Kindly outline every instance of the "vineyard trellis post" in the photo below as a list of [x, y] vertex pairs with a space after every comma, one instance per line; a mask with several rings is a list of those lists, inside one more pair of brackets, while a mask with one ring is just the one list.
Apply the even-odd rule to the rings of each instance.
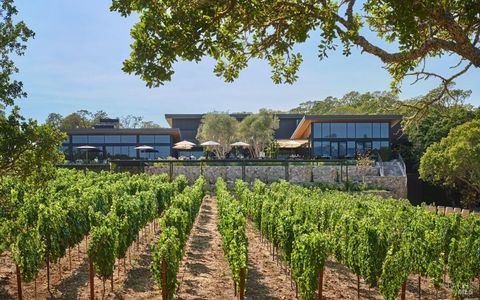
[[90, 299], [94, 300], [95, 299], [94, 282], [94, 268], [93, 261], [90, 257], [89, 259], [89, 277], [90, 295]]
[[288, 183], [289, 179], [289, 164], [288, 160], [286, 160], [284, 165], [285, 167], [285, 179]]
[[161, 265], [162, 271], [162, 288], [161, 286], [162, 294], [162, 298], [163, 300], [167, 300], [168, 298], [167, 281], [166, 283], [167, 277], [167, 266], [165, 258], [163, 256]]
[[323, 298], [323, 283], [324, 269], [323, 266], [319, 273], [318, 291], [318, 295], [317, 300], [322, 300]]
[[240, 300], [244, 300], [245, 281], [245, 268], [241, 268], [240, 270], [240, 274], [239, 291], [239, 298]]
[[21, 274], [20, 269], [18, 265], [19, 264], [15, 264], [16, 269], [17, 287], [18, 295], [18, 299], [21, 300], [23, 299], [22, 291]]
[[405, 300], [406, 298], [406, 279], [402, 285], [401, 290], [401, 300]]

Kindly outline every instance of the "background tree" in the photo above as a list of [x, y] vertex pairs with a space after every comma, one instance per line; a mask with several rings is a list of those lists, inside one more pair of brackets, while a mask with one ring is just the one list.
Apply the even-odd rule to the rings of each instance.
[[33, 175], [38, 178], [42, 177], [44, 178], [53, 173], [54, 164], [64, 160], [63, 154], [58, 150], [61, 145], [61, 141], [65, 139], [66, 135], [58, 130], [48, 125], [38, 125], [36, 121], [30, 120], [25, 120], [18, 112], [18, 108], [14, 108], [11, 114], [6, 117], [0, 115], [0, 176], [15, 176], [24, 179]]
[[267, 110], [263, 109], [255, 114], [251, 114], [241, 121], [239, 125], [239, 137], [244, 141], [250, 144], [251, 154], [256, 158], [258, 158], [260, 154], [273, 139], [275, 129], [278, 129], [279, 125], [279, 120], [275, 117], [273, 113]]
[[222, 158], [232, 149], [231, 144], [236, 141], [238, 134], [238, 128], [239, 124], [238, 121], [227, 113], [219, 112], [211, 112], [203, 115], [196, 137], [201, 143], [211, 140], [218, 142], [220, 146], [211, 147], [217, 157]]
[[473, 120], [453, 128], [446, 137], [428, 147], [425, 153], [421, 158], [419, 172], [422, 179], [426, 181], [456, 189], [461, 190], [464, 197], [463, 202], [465, 206], [472, 208], [478, 203], [480, 192], [480, 120]]
[[26, 43], [35, 34], [21, 21], [17, 22], [16, 17], [17, 11], [12, 0], [2, 0], [0, 7], [0, 123], [0, 176], [12, 175], [24, 179], [32, 175], [49, 175], [54, 163], [60, 161], [63, 155], [58, 151], [61, 140], [65, 137], [62, 133], [48, 125], [38, 125], [34, 120], [26, 120], [19, 114], [19, 109], [15, 104], [16, 100], [26, 96], [21, 82], [12, 78], [19, 72], [11, 57], [25, 55]]
[[140, 128], [143, 121], [143, 117], [141, 116], [128, 115], [126, 116], [121, 118], [120, 125], [123, 128]]
[[61, 128], [61, 126], [63, 121], [63, 117], [61, 114], [57, 113], [50, 113], [47, 117], [46, 121], [45, 123], [53, 127], [54, 128]]
[[390, 92], [380, 91], [361, 93], [356, 91], [352, 91], [339, 98], [330, 96], [318, 101], [310, 101], [302, 103], [297, 107], [290, 110], [291, 113], [316, 114], [329, 115], [334, 114], [338, 114], [342, 115], [347, 114], [390, 114], [399, 113], [400, 107], [402, 102], [397, 95], [395, 95]]
[[[276, 83], [293, 83], [297, 78], [297, 74], [303, 56], [294, 49], [296, 45], [303, 43], [313, 35], [320, 38], [318, 55], [320, 59], [326, 58], [329, 51], [336, 51], [340, 43], [344, 55], [349, 56], [353, 45], [380, 59], [393, 78], [392, 87], [396, 92], [405, 76], [412, 75], [418, 80], [433, 77], [440, 80], [443, 94], [436, 100], [441, 100], [448, 91], [450, 84], [473, 66], [480, 67], [480, 4], [479, 0], [434, 1], [428, 0], [412, 1], [396, 0], [388, 1], [372, 0], [360, 1], [356, 0], [330, 1], [326, 0], [310, 1], [280, 0], [265, 1], [261, 0], [244, 1], [162, 0], [155, 1], [113, 0], [111, 9], [118, 12], [123, 16], [138, 14], [140, 20], [131, 31], [133, 42], [130, 58], [125, 61], [123, 71], [140, 75], [149, 87], [158, 86], [171, 79], [174, 72], [173, 65], [177, 60], [199, 61], [207, 55], [216, 60], [215, 73], [228, 81], [233, 81], [252, 59], [266, 59], [272, 68], [272, 80]], [[452, 54], [459, 58], [459, 63], [453, 67], [453, 73], [437, 74], [426, 69], [428, 61]], [[417, 109], [425, 109], [420, 104]], [[376, 44], [378, 38], [382, 41]]]

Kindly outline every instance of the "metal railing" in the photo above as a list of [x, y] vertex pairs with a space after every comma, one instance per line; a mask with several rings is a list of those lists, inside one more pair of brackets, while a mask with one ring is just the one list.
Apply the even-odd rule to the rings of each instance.
[[398, 153], [398, 156], [399, 166], [402, 172], [403, 177], [404, 176], [408, 176], [406, 174], [406, 166], [404, 161], [400, 153]]

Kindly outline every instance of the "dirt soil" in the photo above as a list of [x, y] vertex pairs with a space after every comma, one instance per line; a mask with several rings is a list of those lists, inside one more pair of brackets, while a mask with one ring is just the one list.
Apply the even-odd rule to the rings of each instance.
[[[224, 257], [221, 238], [217, 229], [218, 221], [216, 200], [207, 196], [203, 203], [189, 238], [178, 275], [179, 285], [175, 299], [235, 299], [233, 283], [228, 265]], [[269, 243], [261, 240], [258, 230], [248, 223], [247, 234], [249, 241], [249, 257], [245, 299], [296, 299], [294, 284], [290, 282], [289, 270], [278, 260], [273, 260]], [[106, 281], [106, 290], [105, 299], [161, 299], [161, 293], [152, 279], [148, 268], [151, 261], [149, 245], [155, 242], [158, 232], [154, 233], [152, 223], [143, 230], [137, 250], [137, 244], [132, 245], [127, 259], [117, 262], [114, 275], [114, 287], [111, 291], [110, 281]], [[88, 273], [88, 260], [86, 254], [86, 241], [84, 240], [62, 259], [60, 264], [52, 264], [50, 268], [51, 294], [47, 291], [46, 267], [41, 269], [36, 281], [36, 299], [89, 299]], [[326, 265], [324, 276], [323, 299], [357, 299], [357, 277], [344, 266], [329, 259]], [[0, 257], [0, 300], [17, 299], [17, 289], [15, 271], [15, 266], [10, 258], [10, 254], [7, 250]], [[421, 279], [421, 299], [449, 299], [451, 291], [447, 288], [442, 288], [437, 291], [427, 279]], [[378, 289], [370, 288], [360, 279], [360, 299], [383, 299]], [[412, 275], [408, 278], [406, 295], [406, 299], [418, 299], [418, 276]], [[23, 283], [23, 299], [35, 299], [35, 282]], [[465, 299], [478, 298], [480, 284], [477, 279], [466, 293]], [[95, 277], [95, 299], [102, 299], [103, 284], [101, 280]], [[70, 269], [70, 256], [72, 265]]]
[[[125, 261], [121, 260], [116, 262], [112, 291], [111, 286], [111, 280], [106, 281], [105, 299], [144, 299], [161, 298], [161, 293], [152, 279], [148, 268], [151, 258], [149, 244], [154, 242], [158, 232], [154, 235], [153, 224], [149, 224], [142, 232], [137, 248], [137, 242], [132, 245]], [[86, 251], [87, 245], [85, 239], [71, 250], [72, 269], [70, 265], [68, 251], [66, 256], [62, 258], [60, 264], [51, 264], [50, 269], [51, 294], [47, 290], [47, 284], [46, 267], [41, 269], [36, 280], [36, 299], [89, 299], [89, 287], [88, 283], [89, 267]], [[17, 289], [15, 271], [15, 266], [10, 257], [10, 253], [6, 252], [0, 256], [0, 299], [17, 299]], [[35, 281], [30, 283], [22, 283], [23, 299], [35, 299]], [[95, 277], [95, 299], [102, 299], [103, 289], [102, 279]]]
[[218, 224], [217, 205], [215, 199], [206, 196], [203, 202], [186, 246], [185, 254], [181, 263], [179, 272], [177, 276], [180, 285], [175, 299], [235, 299], [234, 294], [233, 281], [231, 278], [229, 267], [224, 257], [221, 237], [217, 229]]

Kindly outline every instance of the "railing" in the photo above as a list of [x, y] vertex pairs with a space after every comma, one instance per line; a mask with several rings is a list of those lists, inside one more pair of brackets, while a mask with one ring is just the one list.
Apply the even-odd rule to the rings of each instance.
[[400, 168], [402, 172], [403, 177], [404, 176], [406, 176], [406, 166], [404, 161], [400, 153], [398, 153], [398, 159]]
[[378, 164], [380, 176], [385, 176], [384, 168], [384, 164], [382, 159], [380, 154], [379, 156], [378, 154], [376, 164]]
[[163, 167], [168, 167], [168, 172], [171, 179], [173, 175], [175, 167], [188, 166], [198, 166], [202, 171], [204, 167], [226, 166], [233, 167], [241, 167], [242, 171], [242, 179], [246, 179], [246, 167], [258, 166], [273, 167], [271, 166], [283, 167], [285, 171], [284, 179], [288, 181], [290, 176], [290, 168], [298, 166], [339, 166], [339, 181], [348, 180], [348, 166], [353, 166], [357, 164], [355, 160], [332, 159], [326, 160], [305, 160], [293, 159], [287, 160], [257, 159], [250, 159], [248, 160], [113, 160], [109, 161], [113, 164], [113, 169], [117, 171], [127, 170], [131, 168], [144, 172], [146, 167], [152, 166]]

